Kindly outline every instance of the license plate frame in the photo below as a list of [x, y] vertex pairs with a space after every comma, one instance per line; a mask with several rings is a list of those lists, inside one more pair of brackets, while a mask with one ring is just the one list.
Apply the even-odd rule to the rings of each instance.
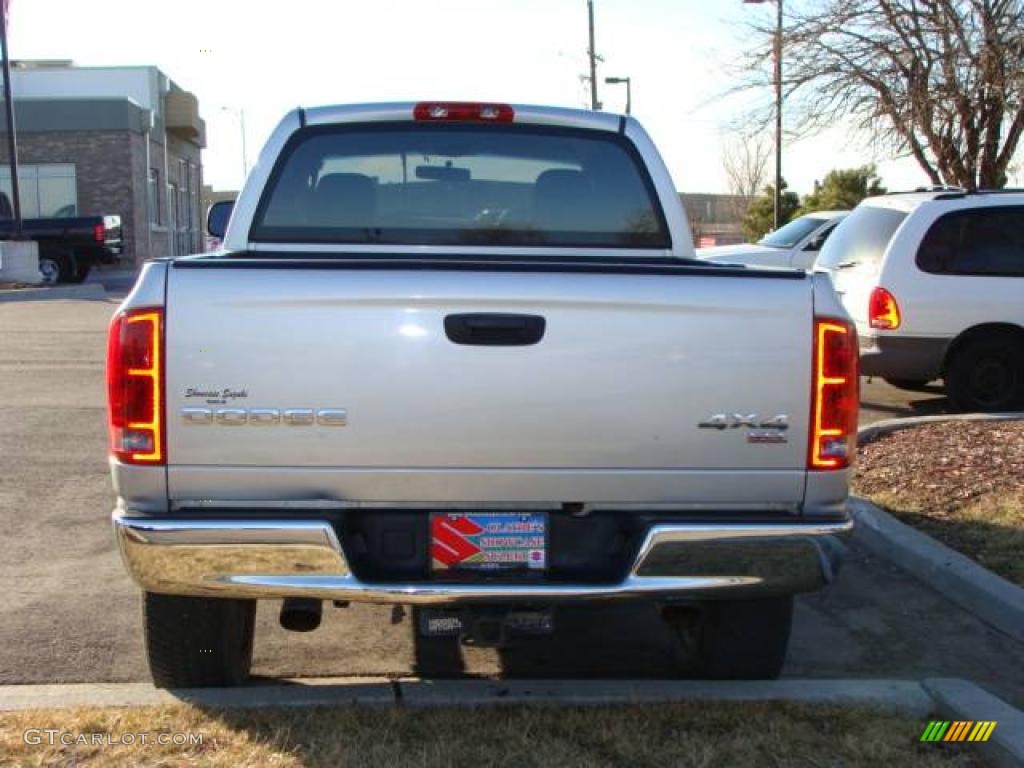
[[546, 512], [536, 511], [457, 511], [443, 511], [430, 513], [429, 555], [431, 572], [435, 574], [502, 574], [512, 572], [541, 574], [547, 569], [549, 556], [549, 519]]

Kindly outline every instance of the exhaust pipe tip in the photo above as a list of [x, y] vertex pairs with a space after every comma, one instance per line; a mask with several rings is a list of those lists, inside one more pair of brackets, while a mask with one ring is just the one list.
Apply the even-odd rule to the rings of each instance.
[[287, 630], [297, 632], [309, 632], [318, 628], [321, 622], [322, 610], [322, 600], [310, 598], [286, 598], [282, 604], [279, 620], [282, 627]]

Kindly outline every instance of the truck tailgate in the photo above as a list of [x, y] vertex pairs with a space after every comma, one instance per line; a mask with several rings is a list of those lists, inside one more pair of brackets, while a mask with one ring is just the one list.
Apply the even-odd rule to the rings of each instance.
[[[456, 271], [287, 268], [195, 268], [178, 261], [168, 272], [166, 349], [169, 481], [171, 499], [276, 499], [309, 498], [366, 501], [588, 501], [795, 504], [803, 497], [811, 378], [812, 284], [801, 276], [747, 277], [730, 275]], [[541, 341], [527, 346], [456, 345], [445, 332], [445, 317], [459, 312], [541, 315], [547, 323]], [[698, 425], [717, 414], [789, 418], [784, 442], [751, 442], [749, 428], [702, 428]], [[345, 411], [344, 423], [287, 424], [273, 415], [291, 409]], [[211, 410], [211, 421], [183, 419], [186, 409]], [[252, 410], [269, 409], [259, 424]], [[217, 418], [220, 409], [246, 412]]]

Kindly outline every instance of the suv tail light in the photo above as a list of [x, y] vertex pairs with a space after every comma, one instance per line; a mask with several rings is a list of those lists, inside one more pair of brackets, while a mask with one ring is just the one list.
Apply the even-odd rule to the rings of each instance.
[[869, 303], [869, 324], [871, 328], [891, 330], [899, 328], [901, 321], [901, 315], [898, 304], [894, 296], [887, 289], [880, 287], [875, 287], [870, 294]]
[[112, 320], [109, 331], [107, 356], [108, 420], [112, 455], [125, 464], [162, 465], [166, 463], [164, 423], [163, 326], [163, 308], [141, 308], [118, 313]]
[[817, 318], [815, 322], [810, 442], [808, 468], [812, 470], [834, 470], [849, 467], [855, 454], [859, 400], [859, 381], [858, 374], [859, 352], [855, 327], [847, 321], [833, 318]]
[[105, 241], [105, 225], [101, 223], [94, 225], [93, 232], [95, 242], [102, 243]]
[[415, 105], [413, 114], [416, 121], [451, 122], [485, 122], [508, 123], [512, 122], [514, 118], [514, 110], [510, 105], [467, 102], [422, 102]]

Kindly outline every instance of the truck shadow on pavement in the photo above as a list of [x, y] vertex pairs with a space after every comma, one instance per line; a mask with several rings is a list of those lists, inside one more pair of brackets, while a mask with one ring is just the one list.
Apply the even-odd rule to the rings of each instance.
[[942, 386], [935, 384], [925, 386], [921, 390], [910, 391], [897, 388], [878, 378], [862, 377], [860, 389], [860, 421], [862, 426], [883, 419], [932, 415], [939, 415], [956, 411], [946, 397]]
[[533, 637], [527, 636], [516, 637], [509, 647], [495, 650], [464, 647], [453, 637], [422, 637], [416, 629], [419, 623], [417, 612], [414, 608], [409, 624], [413, 642], [413, 671], [416, 676], [427, 678], [465, 678], [470, 668], [468, 656], [491, 652], [497, 655], [502, 677], [528, 679], [561, 678], [673, 678], [689, 671], [686, 656], [672, 631], [662, 620], [655, 605], [647, 603], [624, 603], [619, 605], [589, 606], [564, 606], [557, 609], [553, 634]]
[[[903, 405], [874, 402], [867, 399], [862, 399], [860, 405], [861, 409], [879, 413], [890, 414], [894, 417], [905, 417], [939, 415], [949, 414], [957, 412], [947, 398], [940, 396], [923, 399], [912, 400]], [[937, 387], [935, 395], [942, 395], [941, 391]]]

